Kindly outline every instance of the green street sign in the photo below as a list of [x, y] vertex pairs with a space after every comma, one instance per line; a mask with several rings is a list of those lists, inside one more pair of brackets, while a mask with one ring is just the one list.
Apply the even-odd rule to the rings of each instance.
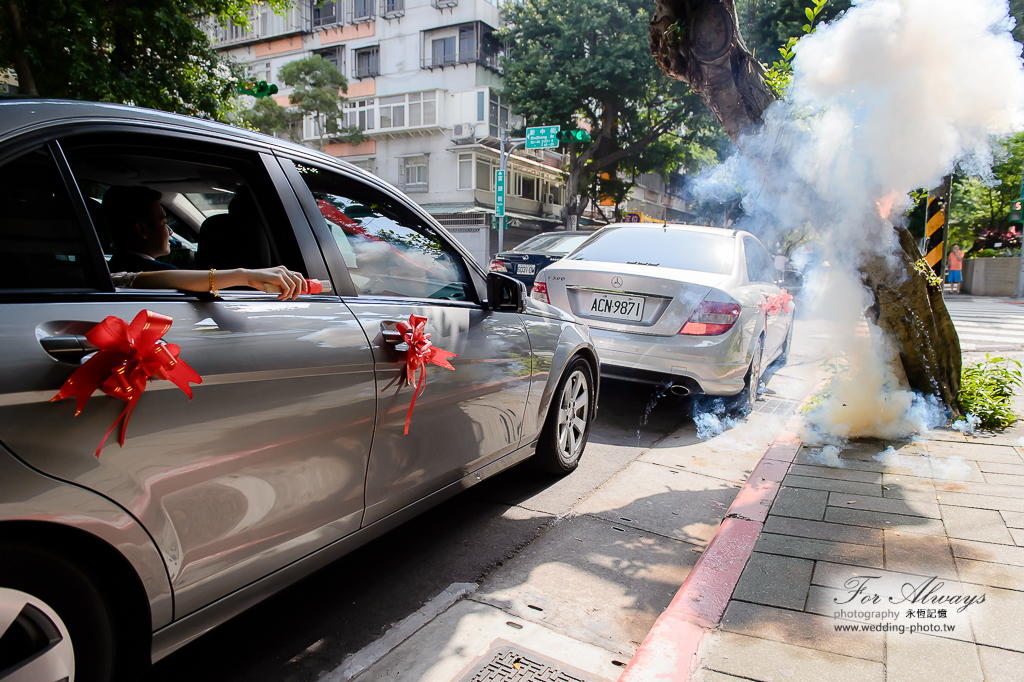
[[529, 127], [526, 131], [526, 149], [556, 148], [559, 146], [558, 133], [561, 126], [556, 125], [552, 126], [547, 126]]
[[505, 217], [505, 177], [506, 171], [497, 170], [496, 175], [495, 190], [496, 194], [495, 201], [495, 216], [500, 217]]

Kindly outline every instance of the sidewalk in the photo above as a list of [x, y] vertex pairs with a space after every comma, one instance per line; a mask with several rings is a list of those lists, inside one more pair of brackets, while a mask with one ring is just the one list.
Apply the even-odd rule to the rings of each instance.
[[[694, 667], [692, 679], [722, 682], [739, 678], [757, 680], [924, 680], [928, 682], [1024, 679], [1024, 423], [1000, 433], [968, 438], [954, 431], [936, 431], [913, 443], [857, 440], [841, 452], [839, 466], [827, 466], [815, 448], [792, 448], [782, 476], [762, 475], [761, 483], [780, 481], [755, 543], [747, 543], [733, 530], [732, 547], [720, 551], [718, 538], [707, 551], [718, 564], [703, 572], [699, 564], [620, 680], [644, 680], [665, 669], [664, 643], [677, 647], [672, 671], [662, 679], [683, 680]], [[716, 605], [716, 590], [729, 590], [739, 569], [729, 570], [728, 563], [745, 564], [727, 602]], [[719, 536], [726, 535], [729, 522], [753, 524], [734, 504]], [[712, 585], [690, 585], [699, 575], [713, 576]], [[694, 651], [699, 643], [699, 660], [689, 659], [687, 645]], [[774, 460], [786, 449], [776, 446]]]

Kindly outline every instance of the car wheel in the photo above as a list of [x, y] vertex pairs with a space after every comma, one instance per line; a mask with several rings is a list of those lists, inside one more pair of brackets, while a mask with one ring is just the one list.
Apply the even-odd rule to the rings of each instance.
[[788, 360], [788, 358], [791, 347], [795, 324], [795, 316], [790, 322], [780, 356], [780, 365], [785, 365]]
[[753, 353], [750, 367], [747, 374], [745, 385], [742, 395], [744, 399], [744, 406], [749, 412], [754, 410], [757, 398], [762, 367], [763, 351], [763, 343], [764, 337], [761, 335], [756, 343]]
[[561, 475], [570, 473], [577, 467], [588, 439], [594, 411], [594, 383], [590, 364], [584, 359], [578, 356], [567, 367], [552, 399], [547, 418], [538, 443], [535, 459], [537, 465], [544, 470]]
[[0, 682], [59, 682], [107, 682], [114, 679], [116, 654], [114, 629], [109, 607], [89, 577], [70, 561], [45, 551], [29, 547], [0, 545]]

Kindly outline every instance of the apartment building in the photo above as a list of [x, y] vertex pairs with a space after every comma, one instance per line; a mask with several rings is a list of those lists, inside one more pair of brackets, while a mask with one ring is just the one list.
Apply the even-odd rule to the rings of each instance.
[[[493, 35], [501, 22], [499, 0], [302, 0], [285, 15], [276, 15], [265, 4], [253, 10], [249, 26], [212, 27], [210, 32], [218, 49], [248, 66], [251, 76], [279, 86], [278, 103], [287, 107], [290, 89], [277, 79], [280, 68], [290, 61], [317, 53], [335, 64], [349, 80], [344, 125], [362, 128], [367, 140], [358, 145], [329, 144], [324, 151], [367, 169], [406, 192], [451, 231], [485, 266], [497, 249], [497, 232], [493, 229], [494, 173], [499, 163], [498, 134], [510, 124], [509, 108], [501, 99], [499, 57], [503, 49]], [[561, 154], [552, 149], [517, 154], [510, 159], [506, 206], [509, 226], [504, 238], [508, 247], [540, 232], [559, 229], [565, 183]], [[319, 137], [311, 119], [297, 132], [311, 144]]]

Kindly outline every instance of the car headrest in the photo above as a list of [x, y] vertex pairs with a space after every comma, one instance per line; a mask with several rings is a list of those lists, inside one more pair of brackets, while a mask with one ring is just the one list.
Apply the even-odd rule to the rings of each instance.
[[198, 269], [266, 268], [271, 266], [270, 245], [256, 203], [247, 189], [242, 189], [230, 202], [228, 212], [208, 217], [200, 226], [196, 265]]

